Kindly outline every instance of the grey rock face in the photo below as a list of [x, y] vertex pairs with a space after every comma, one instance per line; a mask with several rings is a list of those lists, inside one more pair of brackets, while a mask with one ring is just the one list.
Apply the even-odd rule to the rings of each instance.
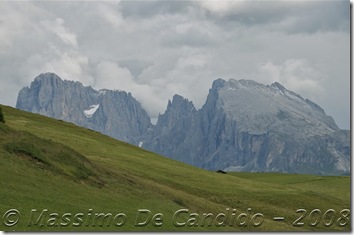
[[75, 123], [177, 160], [209, 170], [279, 172], [321, 174], [348, 174], [350, 170], [350, 131], [340, 130], [330, 116], [326, 115], [323, 109], [313, 102], [287, 89], [278, 83], [267, 85], [248, 80], [228, 80], [218, 79], [214, 81], [208, 95], [206, 102], [200, 110], [196, 110], [192, 102], [176, 94], [168, 104], [164, 114], [159, 115], [156, 125], [152, 125], [147, 114], [131, 94], [121, 91], [102, 90], [97, 91], [78, 82], [63, 81], [55, 74], [48, 73], [39, 75], [30, 86], [22, 89], [19, 94], [16, 108]]
[[197, 112], [192, 102], [178, 95], [174, 95], [172, 102], [168, 102], [167, 110], [163, 115], [159, 115], [158, 120], [155, 127], [147, 133], [147, 135], [143, 137], [143, 147], [146, 149], [151, 150], [162, 155], [190, 164], [194, 165], [192, 151], [189, 150], [195, 146], [194, 140], [189, 138], [191, 128], [192, 129], [196, 129], [197, 122], [196, 118]]
[[[310, 101], [276, 83], [268, 86], [253, 81], [243, 80], [238, 81], [232, 79], [228, 81], [217, 79], [213, 84], [204, 106], [198, 111], [179, 108], [187, 105], [172, 105], [178, 100], [173, 99], [172, 104], [169, 102], [166, 113], [160, 116], [153, 133], [148, 136], [143, 144], [145, 148], [199, 167], [212, 170], [222, 169], [228, 171], [262, 171], [300, 173], [331, 174], [347, 174], [350, 170], [350, 131], [339, 130], [332, 118], [326, 115], [322, 108]], [[184, 103], [190, 103], [186, 99]]]
[[47, 73], [39, 75], [32, 83], [30, 87], [23, 88], [19, 93], [16, 107], [19, 109], [67, 121], [85, 127], [95, 130], [113, 137], [136, 145], [139, 143], [139, 139], [151, 126], [150, 118], [137, 101], [133, 98], [131, 94], [123, 91], [119, 91], [103, 90], [97, 91], [90, 87], [84, 87], [80, 82], [67, 81], [63, 81], [56, 75], [52, 73]]

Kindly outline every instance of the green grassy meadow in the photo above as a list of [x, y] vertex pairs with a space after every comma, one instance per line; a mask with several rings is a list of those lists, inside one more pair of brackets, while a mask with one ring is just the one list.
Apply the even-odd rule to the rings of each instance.
[[[6, 106], [2, 106], [7, 124], [0, 123], [0, 229], [4, 231], [350, 231], [350, 176], [326, 176], [271, 173], [235, 173], [221, 174], [204, 170], [175, 161], [73, 124], [22, 111]], [[19, 213], [19, 217], [8, 213], [15, 208]], [[152, 214], [142, 212], [138, 217], [138, 210], [148, 209]], [[275, 221], [273, 217], [284, 217], [283, 221]], [[16, 225], [5, 225], [17, 220]], [[100, 212], [108, 218], [99, 217]], [[150, 217], [150, 223], [145, 223]]]

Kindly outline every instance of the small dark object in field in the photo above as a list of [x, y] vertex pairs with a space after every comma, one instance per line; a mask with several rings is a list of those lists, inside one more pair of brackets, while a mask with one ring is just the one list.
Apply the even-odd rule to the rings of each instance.
[[215, 172], [218, 172], [216, 173], [227, 174], [225, 171], [219, 170]]

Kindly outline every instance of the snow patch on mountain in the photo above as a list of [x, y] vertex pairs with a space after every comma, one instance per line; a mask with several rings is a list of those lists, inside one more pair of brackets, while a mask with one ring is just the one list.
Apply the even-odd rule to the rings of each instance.
[[84, 113], [87, 118], [91, 118], [95, 112], [96, 112], [100, 105], [98, 104], [94, 105], [91, 105], [88, 110], [84, 110]]
[[107, 90], [106, 89], [102, 89], [100, 90], [99, 91], [100, 96], [101, 95], [105, 95]]

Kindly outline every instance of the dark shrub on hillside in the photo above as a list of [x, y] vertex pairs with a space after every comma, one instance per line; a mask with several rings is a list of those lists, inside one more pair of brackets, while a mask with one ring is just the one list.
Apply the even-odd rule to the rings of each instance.
[[5, 123], [5, 120], [3, 112], [1, 106], [0, 108], [0, 122]]

